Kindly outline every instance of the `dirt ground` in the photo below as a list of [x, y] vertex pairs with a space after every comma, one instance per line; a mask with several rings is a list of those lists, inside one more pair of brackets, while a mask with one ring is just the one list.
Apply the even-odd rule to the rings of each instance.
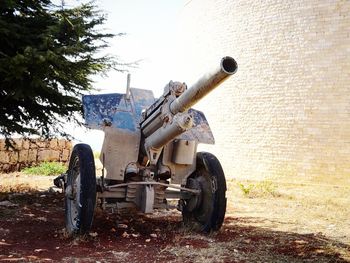
[[350, 183], [348, 178], [333, 178], [331, 182], [326, 178], [294, 178], [280, 178], [245, 195], [240, 184], [248, 188], [255, 185], [255, 181], [245, 181], [229, 180], [228, 185], [228, 205], [225, 222], [221, 230], [217, 233], [207, 235], [189, 232], [182, 226], [180, 213], [176, 211], [159, 211], [147, 216], [134, 213], [111, 213], [111, 211], [96, 211], [93, 228], [90, 234], [84, 238], [74, 239], [66, 236], [64, 230], [63, 194], [46, 190], [52, 185], [52, 177], [32, 176], [17, 174], [0, 175], [0, 261], [9, 262], [199, 262], [203, 263], [212, 262], [350, 262]]

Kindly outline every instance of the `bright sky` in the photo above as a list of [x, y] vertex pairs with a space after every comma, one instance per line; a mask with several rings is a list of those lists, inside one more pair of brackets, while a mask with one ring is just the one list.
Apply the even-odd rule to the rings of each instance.
[[[121, 58], [126, 61], [134, 61], [141, 60], [137, 69], [131, 69], [132, 79], [132, 86], [140, 88], [152, 89], [160, 93], [167, 82], [174, 77], [173, 71], [176, 70], [172, 62], [175, 57], [175, 38], [177, 16], [184, 4], [184, 0], [169, 1], [159, 0], [100, 0], [96, 2], [100, 8], [106, 12], [108, 16], [108, 20], [105, 26], [107, 30], [114, 33], [125, 32], [126, 36], [114, 38], [111, 42], [111, 47], [108, 52]], [[121, 87], [123, 92], [126, 80], [126, 74], [114, 73], [111, 72], [106, 80], [99, 78], [96, 82], [96, 87], [110, 91], [112, 90], [116, 91]]]
[[[107, 32], [114, 33], [127, 33], [122, 37], [116, 37], [110, 41], [110, 48], [106, 51], [110, 54], [115, 55], [126, 62], [129, 62], [141, 60], [137, 68], [130, 69], [131, 77], [131, 86], [134, 87], [153, 90], [156, 97], [161, 94], [165, 85], [171, 80], [184, 81], [178, 78], [178, 67], [176, 64], [176, 28], [178, 16], [186, 1], [184, 0], [173, 0], [169, 1], [161, 0], [98, 0], [96, 4], [108, 17], [105, 27]], [[109, 72], [107, 77], [95, 77], [95, 88], [101, 89], [101, 93], [124, 93], [126, 84], [126, 73]], [[103, 138], [103, 132], [99, 131], [85, 131], [81, 129], [75, 129], [71, 134], [83, 142], [89, 143], [94, 150], [100, 150]], [[67, 4], [75, 3], [79, 3], [79, 1], [66, 1]]]

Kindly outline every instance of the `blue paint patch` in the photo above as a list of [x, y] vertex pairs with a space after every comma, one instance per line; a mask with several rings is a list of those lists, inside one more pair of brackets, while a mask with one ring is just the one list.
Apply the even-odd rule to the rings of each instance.
[[148, 90], [146, 90], [133, 88], [131, 89], [130, 90], [132, 99], [134, 104], [135, 114], [138, 121], [139, 121], [141, 117], [142, 111], [150, 107], [155, 101], [155, 99], [152, 91]]
[[132, 88], [130, 89], [131, 95], [129, 100], [125, 99], [125, 94], [112, 93], [114, 94], [88, 95], [83, 96], [83, 104], [85, 123], [90, 128], [103, 130], [103, 127], [108, 126], [132, 132], [136, 132], [138, 128], [141, 115], [143, 110], [148, 108], [155, 100], [152, 91]]
[[114, 93], [116, 94], [89, 95], [85, 95], [82, 99], [83, 103], [84, 116], [85, 122], [89, 128], [100, 129], [104, 122], [113, 122], [113, 116], [117, 111], [118, 106], [123, 95], [124, 94], [120, 94]]
[[120, 129], [129, 130], [127, 131], [135, 132], [136, 130], [136, 125], [134, 115], [130, 112], [117, 112], [113, 117], [112, 126]]

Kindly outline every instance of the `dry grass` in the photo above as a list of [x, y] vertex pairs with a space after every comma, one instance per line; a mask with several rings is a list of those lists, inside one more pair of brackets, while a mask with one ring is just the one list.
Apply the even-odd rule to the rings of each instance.
[[[161, 252], [171, 254], [175, 258], [172, 262], [199, 262], [203, 263], [220, 262], [246, 262], [248, 257], [250, 262], [331, 262], [336, 261], [343, 262], [350, 261], [350, 253], [349, 249], [350, 241], [350, 210], [349, 187], [342, 180], [327, 182], [327, 179], [321, 178], [319, 183], [313, 178], [302, 178], [294, 182], [288, 178], [279, 178], [279, 180], [261, 181], [244, 181], [228, 180], [228, 205], [225, 223], [221, 232], [229, 233], [231, 237], [221, 242], [216, 241], [215, 235], [204, 236], [185, 232], [178, 232], [174, 240]], [[242, 183], [244, 188], [250, 187], [249, 193], [242, 190]], [[280, 252], [276, 254], [270, 252], [276, 249]]]
[[[228, 204], [225, 223], [221, 232], [229, 233], [231, 237], [220, 242], [213, 235], [205, 236], [179, 232], [174, 242], [166, 247], [165, 251], [175, 257], [174, 262], [199, 262], [203, 263], [216, 262], [246, 262], [248, 257], [250, 262], [331, 262], [335, 261], [344, 262], [350, 261], [350, 227], [350, 189], [345, 177], [337, 180], [330, 180], [326, 178], [299, 178], [279, 178], [278, 180], [258, 181], [246, 181], [228, 180], [228, 190], [227, 194]], [[277, 254], [270, 252], [278, 250]], [[191, 238], [192, 242], [185, 242]], [[196, 248], [193, 244], [200, 244]]]
[[191, 262], [198, 263], [227, 262], [227, 248], [220, 243], [209, 243], [208, 248], [195, 248], [190, 245], [184, 246], [171, 246], [167, 247], [167, 252], [171, 254], [177, 258], [173, 262]]
[[245, 197], [253, 198], [262, 197], [276, 197], [280, 195], [277, 189], [277, 185], [271, 181], [269, 180], [262, 180], [264, 181], [254, 182], [237, 182], [237, 184]]
[[[317, 178], [312, 178], [280, 178], [277, 180], [271, 180], [275, 186], [278, 195], [270, 196], [261, 194], [253, 196], [245, 194], [235, 180], [229, 180], [228, 185], [228, 207], [227, 214], [233, 216], [242, 218], [247, 216], [256, 218], [258, 222], [262, 222], [253, 224], [285, 231], [294, 231], [298, 233], [322, 233], [334, 239], [343, 241], [350, 244], [350, 184], [347, 184], [347, 178], [335, 178], [332, 180], [323, 177]], [[245, 184], [259, 185], [259, 181], [252, 181]]]
[[53, 186], [53, 179], [57, 176], [45, 176], [29, 175], [18, 172], [14, 172], [16, 173], [0, 174], [0, 192], [25, 192], [43, 190], [48, 190], [49, 187]]

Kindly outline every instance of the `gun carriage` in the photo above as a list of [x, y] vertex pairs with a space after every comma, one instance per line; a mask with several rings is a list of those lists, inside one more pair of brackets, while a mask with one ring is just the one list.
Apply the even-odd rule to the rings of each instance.
[[226, 209], [226, 183], [224, 173], [218, 159], [212, 154], [205, 152], [197, 152], [198, 143], [214, 144], [214, 138], [204, 114], [191, 107], [226, 79], [237, 71], [237, 62], [232, 57], [224, 57], [216, 69], [206, 74], [188, 89], [185, 83], [171, 81], [165, 86], [163, 95], [157, 101], [150, 90], [131, 88], [129, 76], [126, 94], [116, 94], [88, 95], [83, 96], [84, 117], [88, 128], [103, 130], [105, 135], [100, 158], [103, 165], [102, 175], [96, 179], [94, 159], [90, 146], [86, 144], [75, 144], [71, 155], [68, 172], [55, 179], [55, 184], [64, 188], [66, 230], [71, 234], [82, 234], [90, 230], [92, 224], [95, 206], [98, 201], [102, 207], [135, 207], [145, 213], [152, 213], [154, 209], [169, 208], [168, 199], [178, 199], [177, 207], [182, 213], [185, 224], [201, 231], [208, 232], [218, 230], [222, 225]]

